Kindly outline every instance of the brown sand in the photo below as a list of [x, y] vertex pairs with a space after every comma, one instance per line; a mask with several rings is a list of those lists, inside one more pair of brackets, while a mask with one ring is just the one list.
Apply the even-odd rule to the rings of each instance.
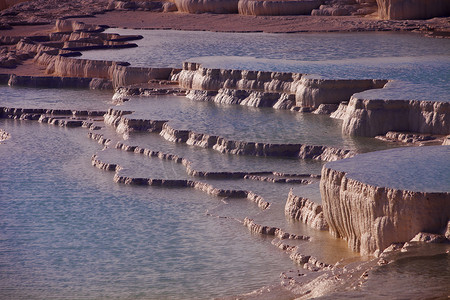
[[[279, 33], [304, 32], [334, 32], [369, 31], [413, 31], [427, 33], [437, 33], [444, 36], [450, 36], [450, 18], [436, 18], [428, 20], [416, 20], [394, 21], [379, 20], [375, 18], [351, 16], [332, 17], [328, 16], [308, 16], [304, 15], [292, 16], [249, 16], [234, 14], [196, 14], [174, 13], [163, 13], [140, 11], [111, 11], [106, 13], [88, 17], [74, 19], [88, 24], [103, 25], [123, 28], [146, 29], [198, 30], [203, 31], [238, 32], [256, 32]], [[52, 31], [54, 22], [60, 15], [57, 10], [46, 10], [46, 20], [52, 23], [48, 25], [39, 25], [15, 26], [11, 29], [0, 30], [0, 36], [28, 36], [46, 34]], [[30, 75], [45, 76], [44, 69], [32, 64], [30, 59], [13, 69], [0, 68], [0, 73], [5, 73], [21, 75]], [[7, 22], [7, 17], [0, 16], [0, 21]], [[79, 13], [75, 7], [71, 12], [75, 14]]]
[[450, 31], [450, 18], [436, 18], [428, 20], [416, 20], [394, 21], [378, 20], [374, 18], [351, 16], [341, 16], [337, 17], [327, 16], [309, 16], [305, 15], [289, 16], [249, 16], [234, 14], [196, 14], [174, 13], [162, 13], [139, 11], [113, 11], [101, 15], [97, 15], [93, 18], [86, 18], [76, 19], [86, 23], [116, 27], [142, 29], [164, 29], [187, 30], [217, 31], [226, 32], [258, 32], [279, 33], [302, 32], [336, 32], [359, 31], [407, 31], [418, 30], [423, 31], [436, 29], [440, 31]]

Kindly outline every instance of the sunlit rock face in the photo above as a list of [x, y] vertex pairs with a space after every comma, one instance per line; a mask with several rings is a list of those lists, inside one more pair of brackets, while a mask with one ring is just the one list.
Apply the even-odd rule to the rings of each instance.
[[447, 178], [450, 174], [450, 166], [445, 158], [450, 156], [450, 146], [433, 146], [427, 147], [401, 148], [358, 155], [353, 158], [326, 164], [323, 169], [320, 185], [324, 214], [331, 234], [347, 241], [350, 248], [363, 254], [372, 254], [377, 255], [392, 243], [410, 241], [418, 232], [439, 233], [445, 232], [450, 215], [450, 186], [439, 178]]
[[179, 12], [192, 13], [238, 13], [238, 0], [174, 0], [174, 1]]
[[322, 206], [306, 198], [301, 197], [294, 194], [291, 190], [288, 196], [285, 207], [285, 215], [295, 220], [298, 220], [302, 222], [315, 229], [322, 230], [328, 230], [328, 225], [324, 217]]
[[353, 96], [349, 102], [348, 107], [339, 109], [340, 113], [338, 117], [343, 119], [343, 133], [356, 136], [374, 137], [378, 135], [383, 135], [390, 131], [397, 131], [412, 132], [430, 134], [446, 135], [450, 134], [450, 102], [419, 101], [411, 100], [392, 100], [370, 99], [363, 99]]
[[450, 15], [450, 1], [446, 0], [377, 0], [379, 17], [382, 19], [426, 19], [435, 17], [446, 16]]
[[245, 15], [309, 15], [313, 9], [318, 8], [322, 4], [323, 0], [294, 0], [274, 1], [270, 0], [266, 1], [254, 0], [240, 0], [238, 6], [239, 13]]
[[[190, 90], [195, 90], [218, 91], [221, 89], [255, 91], [269, 93], [278, 93], [290, 95], [295, 95], [295, 102], [297, 106], [317, 108], [322, 104], [338, 104], [342, 101], [349, 100], [351, 96], [355, 93], [370, 89], [381, 88], [387, 83], [387, 80], [357, 79], [325, 79], [298, 73], [239, 70], [213, 69], [203, 67], [199, 64], [195, 63], [183, 63], [183, 70], [171, 79], [178, 81], [181, 87]], [[227, 96], [231, 96], [229, 92]]]

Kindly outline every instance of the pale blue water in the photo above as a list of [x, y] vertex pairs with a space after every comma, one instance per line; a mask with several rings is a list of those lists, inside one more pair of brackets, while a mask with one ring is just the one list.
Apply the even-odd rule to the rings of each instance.
[[375, 149], [382, 149], [390, 146], [385, 143], [372, 139], [344, 135], [341, 131], [342, 120], [333, 119], [326, 115], [305, 114], [291, 111], [268, 108], [255, 108], [246, 106], [221, 104], [193, 101], [185, 97], [167, 96], [157, 96], [153, 97], [136, 97], [117, 108], [135, 112], [129, 118], [159, 120], [169, 120], [169, 124], [175, 129], [187, 129], [199, 133], [205, 133], [220, 136], [232, 140], [271, 143], [286, 143], [316, 145], [323, 145], [366, 152]]
[[[359, 256], [349, 251], [345, 241], [332, 238], [325, 232], [319, 232], [284, 217], [284, 204], [290, 188], [295, 188], [296, 193], [317, 200], [317, 183], [311, 186], [288, 185], [242, 180], [207, 180], [211, 184], [223, 188], [248, 189], [260, 194], [272, 204], [270, 209], [263, 212], [252, 202], [241, 199], [220, 199], [191, 189], [139, 187], [112, 183], [113, 173], [99, 170], [90, 165], [90, 157], [97, 152], [104, 160], [124, 165], [123, 175], [162, 178], [188, 178], [182, 165], [112, 149], [101, 152], [102, 146], [88, 139], [86, 130], [62, 128], [30, 121], [0, 120], [0, 127], [12, 135], [0, 146], [0, 299], [201, 299], [249, 292], [262, 286], [278, 282], [280, 272], [296, 268], [283, 252], [270, 245], [271, 239], [252, 234], [237, 221], [206, 216], [206, 211], [210, 214], [235, 218], [253, 217], [257, 223], [281, 227], [289, 232], [312, 236], [311, 242], [291, 242], [300, 246], [302, 253], [312, 254], [329, 263]], [[82, 57], [95, 56], [100, 59], [130, 61], [134, 65], [179, 67], [184, 60], [200, 56], [216, 67], [262, 69], [313, 73], [325, 76], [393, 78], [407, 80], [415, 84], [432, 84], [430, 95], [440, 97], [448, 88], [448, 41], [422, 38], [416, 35], [388, 34], [314, 34], [298, 35], [193, 33], [165, 31], [147, 31], [138, 48], [111, 52], [103, 51], [88, 52]], [[186, 99], [157, 97], [130, 102], [143, 116], [168, 117], [177, 126], [225, 136], [235, 139], [322, 144], [342, 146], [365, 151], [386, 147], [381, 143], [367, 143], [340, 136], [340, 122], [325, 117], [235, 106], [225, 106], [193, 102]], [[290, 173], [320, 173], [323, 162], [224, 155], [212, 150], [167, 142], [157, 134], [129, 134], [126, 143], [187, 157], [199, 171], [278, 171]], [[84, 109], [106, 109], [110, 104], [111, 93], [76, 90], [42, 90], [1, 87], [0, 106]], [[438, 275], [443, 270], [432, 264], [413, 264], [407, 275], [391, 285], [400, 293], [411, 289], [403, 283], [424, 279], [414, 270], [427, 270], [439, 279], [427, 281], [430, 293], [441, 288], [447, 277]], [[374, 295], [385, 287], [384, 274], [397, 278], [397, 269], [380, 268], [381, 276], [371, 284]], [[441, 255], [433, 261], [448, 263], [448, 258]], [[432, 187], [437, 178], [430, 178], [424, 185]], [[439, 162], [433, 160], [427, 164], [432, 167]], [[114, 32], [131, 33], [114, 28]], [[414, 165], [410, 173], [416, 178]]]
[[[113, 173], [99, 170], [90, 165], [90, 157], [96, 152], [103, 161], [120, 164], [125, 169], [120, 173], [127, 176], [172, 179], [201, 179], [188, 177], [182, 165], [112, 149], [101, 151], [102, 146], [87, 138], [87, 130], [62, 128], [34, 121], [0, 120], [0, 127], [10, 133], [11, 138], [0, 144], [0, 221], [0, 294], [3, 299], [96, 299], [100, 298], [135, 299], [200, 299], [249, 292], [262, 286], [276, 283], [281, 272], [294, 267], [288, 256], [270, 244], [271, 238], [250, 234], [248, 230], [235, 220], [209, 217], [204, 213], [241, 219], [252, 216], [262, 224], [281, 227], [288, 232], [313, 236], [316, 242], [292, 241], [307, 252], [329, 262], [335, 262], [344, 257], [355, 257], [343, 241], [331, 239], [326, 233], [316, 232], [301, 224], [288, 221], [284, 216], [284, 204], [290, 188], [296, 185], [276, 184], [245, 180], [206, 180], [218, 188], [250, 190], [262, 196], [273, 205], [265, 213], [253, 203], [244, 199], [223, 200], [191, 189], [168, 189], [119, 185], [112, 182]], [[131, 134], [125, 142], [188, 158], [197, 170], [216, 171], [278, 171], [292, 173], [319, 173], [323, 162], [224, 155], [212, 150], [167, 142], [156, 134]], [[38, 90], [1, 87], [3, 94], [7, 95], [0, 105], [12, 107], [36, 107], [71, 108], [73, 99], [83, 99], [89, 108], [104, 109], [108, 106], [107, 94], [74, 90]], [[203, 111], [203, 119], [196, 120], [205, 129], [216, 116], [214, 106], [207, 105], [198, 111]], [[167, 97], [156, 99], [162, 103], [181, 99]], [[175, 116], [172, 105], [166, 105], [166, 114]], [[186, 109], [192, 101], [186, 99], [181, 101]], [[266, 118], [268, 114], [261, 110], [259, 118]], [[258, 118], [258, 110], [251, 113], [253, 119]], [[78, 104], [74, 108], [83, 109], [83, 105]], [[110, 130], [105, 130], [107, 134], [116, 135]], [[228, 106], [232, 112], [236, 106]]]
[[61, 109], [84, 110], [105, 110], [112, 104], [111, 91], [76, 89], [57, 89], [43, 88], [39, 89], [19, 87], [0, 86], [0, 105], [4, 107], [31, 108]]
[[286, 34], [246, 33], [193, 32], [185, 31], [114, 29], [107, 31], [123, 34], [140, 34], [145, 38], [136, 42], [141, 47], [119, 50], [102, 50], [83, 53], [82, 58], [127, 61], [136, 66], [181, 67], [181, 62], [186, 61], [199, 62], [210, 68], [240, 69], [291, 72], [314, 74], [327, 78], [348, 78], [395, 79], [419, 85], [414, 86], [420, 95], [426, 94], [426, 100], [449, 101], [450, 87], [450, 40], [442, 39], [426, 38], [418, 34], [404, 33], [305, 33]]
[[[271, 245], [269, 240], [249, 234], [248, 230], [237, 222], [204, 216], [206, 211], [223, 203], [219, 199], [194, 190], [147, 188], [113, 184], [111, 173], [92, 168], [89, 157], [101, 147], [87, 139], [85, 130], [61, 128], [35, 122], [0, 120], [0, 127], [11, 133], [13, 137], [0, 145], [1, 164], [0, 169], [0, 293], [3, 299], [69, 299], [96, 298], [159, 299], [206, 298], [233, 293], [245, 292], [276, 281], [280, 272], [293, 266], [288, 257]], [[238, 210], [256, 211], [254, 204], [243, 200], [233, 200], [242, 202]]]

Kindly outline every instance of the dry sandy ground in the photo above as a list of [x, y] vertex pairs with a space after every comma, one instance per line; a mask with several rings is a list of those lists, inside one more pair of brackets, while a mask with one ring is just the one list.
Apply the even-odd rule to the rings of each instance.
[[372, 31], [376, 30], [383, 31], [394, 31], [429, 30], [450, 31], [450, 18], [438, 18], [422, 21], [415, 20], [395, 21], [378, 20], [374, 18], [350, 16], [342, 16], [338, 17], [297, 15], [298, 16], [249, 16], [234, 14], [196, 14], [174, 13], [161, 13], [138, 11], [114, 11], [98, 15], [93, 18], [82, 18], [78, 20], [88, 23], [131, 28], [154, 29], [195, 30], [238, 32], [263, 32], [278, 33], [301, 32], [323, 32], [346, 31]]
[[[305, 15], [289, 16], [249, 16], [234, 14], [196, 14], [174, 13], [163, 13], [140, 11], [112, 11], [104, 13], [96, 14], [94, 16], [74, 19], [88, 24], [105, 25], [124, 28], [147, 29], [199, 30], [204, 31], [290, 33], [295, 32], [337, 32], [360, 31], [411, 31], [450, 36], [450, 18], [436, 18], [428, 20], [421, 20], [389, 21], [366, 17], [348, 16], [331, 17], [327, 16], [309, 16]], [[70, 12], [74, 15], [85, 15], [89, 13], [74, 6], [68, 12], [62, 13], [60, 9], [40, 11], [48, 25], [38, 25], [16, 26], [7, 30], [0, 30], [0, 36], [26, 36], [46, 34], [52, 31], [53, 25], [57, 18]], [[13, 69], [0, 68], [0, 73], [13, 73], [19, 75], [45, 75], [42, 68], [34, 65], [29, 60]], [[14, 17], [13, 21], [21, 21], [31, 22], [35, 19], [32, 8], [25, 13], [14, 16], [0, 16], [0, 23], [7, 23]], [[56, 2], [47, 4], [53, 7], [63, 4]], [[32, 1], [26, 4], [31, 5]]]

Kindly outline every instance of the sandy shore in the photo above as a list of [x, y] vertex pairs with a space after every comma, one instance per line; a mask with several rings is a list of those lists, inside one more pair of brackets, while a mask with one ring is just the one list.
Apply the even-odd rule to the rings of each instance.
[[[140, 29], [163, 29], [225, 32], [256, 32], [279, 33], [322, 32], [400, 31], [417, 32], [432, 35], [450, 37], [450, 18], [436, 18], [428, 20], [415, 20], [393, 21], [379, 20], [374, 17], [340, 16], [339, 17], [298, 15], [294, 16], [250, 16], [235, 14], [197, 14], [175, 13], [163, 13], [144, 11], [111, 11], [104, 13], [98, 13], [88, 14], [84, 11], [73, 7], [72, 15], [79, 15], [73, 19], [87, 24], [100, 25], [106, 25], [112, 27]], [[0, 36], [27, 36], [46, 35], [52, 31], [57, 18], [63, 16], [68, 17], [67, 13], [59, 14], [60, 10], [46, 10], [46, 24], [32, 25], [14, 25], [23, 22], [33, 22], [25, 14], [23, 19], [15, 20], [10, 28], [0, 30]], [[45, 76], [43, 68], [35, 66], [29, 60], [13, 69], [1, 68], [1, 73]], [[9, 15], [0, 16], [0, 23], [7, 24], [11, 21]], [[86, 17], [79, 17], [86, 14]]]
[[112, 11], [104, 14], [99, 14], [92, 18], [81, 18], [77, 20], [87, 23], [115, 27], [141, 29], [163, 29], [186, 30], [216, 31], [225, 32], [256, 32], [279, 33], [310, 32], [338, 32], [361, 31], [419, 31], [424, 32], [429, 31], [450, 32], [450, 18], [436, 18], [428, 20], [416, 20], [394, 21], [379, 20], [374, 18], [350, 16], [341, 16], [337, 17], [300, 15], [292, 16], [249, 16], [234, 14], [196, 14], [174, 13], [162, 13], [138, 11]]

